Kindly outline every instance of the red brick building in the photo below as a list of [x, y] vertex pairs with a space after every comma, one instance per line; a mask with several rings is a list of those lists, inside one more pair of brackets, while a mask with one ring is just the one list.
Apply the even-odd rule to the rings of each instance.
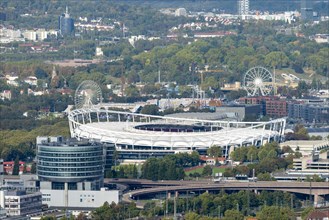
[[254, 97], [242, 97], [237, 100], [241, 104], [260, 104], [261, 106], [261, 111], [263, 115], [266, 115], [272, 117], [284, 117], [288, 115], [288, 106], [287, 101], [285, 98], [281, 98], [276, 96], [258, 96]]
[[280, 100], [267, 100], [266, 103], [266, 115], [273, 117], [284, 117], [288, 115], [288, 107], [287, 100], [283, 99], [278, 99]]

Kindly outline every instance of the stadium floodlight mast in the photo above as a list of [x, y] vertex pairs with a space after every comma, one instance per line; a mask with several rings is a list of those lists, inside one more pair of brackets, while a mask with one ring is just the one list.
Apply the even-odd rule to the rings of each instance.
[[270, 71], [263, 67], [259, 66], [250, 69], [246, 72], [244, 78], [243, 87], [247, 92], [249, 97], [250, 96], [255, 96], [260, 95], [265, 96], [270, 95], [273, 89], [273, 77]]
[[81, 83], [80, 83], [75, 92], [75, 99], [74, 97], [75, 104], [75, 108], [77, 109], [84, 108], [88, 108], [98, 104], [102, 102], [102, 93], [101, 89], [97, 83], [91, 80], [86, 80]]

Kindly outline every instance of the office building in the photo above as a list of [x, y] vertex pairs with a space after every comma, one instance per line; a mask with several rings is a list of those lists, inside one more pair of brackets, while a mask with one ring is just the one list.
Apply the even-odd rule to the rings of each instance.
[[273, 99], [269, 100], [266, 100], [266, 115], [272, 117], [286, 117], [288, 114], [288, 108], [287, 106], [288, 104], [286, 99]]
[[84, 141], [70, 140], [65, 143], [62, 137], [38, 137], [37, 140], [37, 174], [41, 182], [41, 186], [56, 190], [57, 189], [73, 189], [98, 190], [103, 186], [104, 166], [103, 149], [101, 145]]
[[255, 97], [242, 97], [237, 100], [241, 104], [253, 104], [253, 105], [257, 104], [261, 105], [261, 113], [264, 117], [266, 115], [268, 116], [277, 118], [278, 117], [284, 117], [288, 115], [288, 107], [287, 100], [285, 99], [280, 98], [276, 96], [259, 96]]
[[293, 161], [293, 167], [295, 171], [300, 171], [304, 173], [308, 173], [312, 175], [316, 174], [319, 175], [324, 175], [329, 176], [329, 152], [327, 151], [328, 152], [318, 153], [312, 152], [312, 154], [308, 156], [299, 158], [294, 158]]
[[314, 123], [328, 123], [329, 121], [329, 103], [321, 101], [317, 102], [312, 102], [305, 100], [303, 101], [298, 101], [291, 103], [288, 104], [288, 116], [289, 118], [300, 119], [304, 120], [305, 122]]
[[43, 204], [53, 207], [76, 207], [93, 208], [101, 206], [105, 201], [119, 203], [119, 190], [108, 190], [103, 187], [104, 170], [107, 151], [102, 144], [85, 140], [79, 141], [72, 139], [65, 140], [61, 137], [37, 137], [37, 174], [40, 181], [40, 190], [42, 193]]
[[185, 8], [179, 8], [175, 10], [175, 16], [177, 17], [178, 16], [182, 16], [186, 17], [187, 16], [187, 12]]
[[0, 191], [0, 206], [4, 208], [6, 211], [8, 216], [24, 216], [28, 214], [39, 212], [42, 210], [42, 197], [40, 192], [37, 192], [28, 194], [24, 191]]
[[95, 54], [95, 56], [99, 56], [97, 57], [102, 56], [104, 55], [104, 54], [101, 47], [96, 47]]
[[66, 12], [60, 16], [59, 17], [59, 29], [60, 35], [65, 36], [74, 34], [74, 19], [70, 18], [70, 16], [68, 12], [68, 7], [66, 7]]
[[37, 33], [33, 30], [28, 30], [30, 31], [25, 31], [23, 34], [24, 38], [30, 41], [37, 41]]
[[[278, 172], [273, 174], [273, 177], [278, 181], [304, 181], [308, 179], [312, 179], [317, 176], [328, 182], [329, 180], [329, 151], [324, 152], [320, 153], [316, 150], [320, 147], [313, 149], [311, 153], [307, 155], [303, 155], [302, 157], [293, 159], [293, 169], [290, 169], [284, 172]], [[328, 149], [328, 143], [324, 143], [323, 149], [324, 148]]]
[[241, 15], [248, 15], [249, 13], [249, 0], [238, 0], [238, 14]]
[[301, 0], [301, 19], [307, 21], [313, 20], [313, 5], [312, 1], [314, 0]]
[[26, 193], [32, 193], [40, 191], [39, 186], [39, 182], [36, 175], [34, 174], [22, 174], [18, 176], [12, 176], [6, 175], [3, 179], [3, 184], [1, 188], [2, 190], [13, 191], [13, 190], [20, 191], [26, 191]]
[[234, 116], [232, 117], [239, 121], [243, 121], [245, 119], [256, 119], [260, 117], [261, 113], [261, 105], [259, 104], [247, 104], [245, 105], [226, 105], [218, 107], [216, 107], [216, 112], [218, 113], [227, 114], [229, 117], [229, 113], [233, 114]]

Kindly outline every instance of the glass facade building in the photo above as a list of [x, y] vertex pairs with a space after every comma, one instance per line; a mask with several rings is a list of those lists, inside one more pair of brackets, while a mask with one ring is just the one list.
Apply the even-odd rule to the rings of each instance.
[[68, 12], [68, 8], [66, 8], [66, 12], [60, 16], [59, 17], [58, 21], [59, 25], [59, 31], [62, 36], [70, 35], [74, 33], [74, 19], [70, 18], [70, 16]]
[[312, 0], [301, 0], [301, 19], [304, 20], [313, 20], [313, 4]]
[[[64, 187], [64, 183], [68, 183], [69, 189], [75, 189], [78, 182], [93, 182], [97, 185], [101, 186], [103, 182], [104, 172], [104, 159], [103, 146], [96, 143], [72, 141], [65, 142], [48, 140], [47, 137], [43, 137], [46, 139], [37, 144], [37, 174], [41, 181], [47, 181], [52, 182], [52, 188], [60, 188]], [[92, 187], [96, 189], [100, 187]]]

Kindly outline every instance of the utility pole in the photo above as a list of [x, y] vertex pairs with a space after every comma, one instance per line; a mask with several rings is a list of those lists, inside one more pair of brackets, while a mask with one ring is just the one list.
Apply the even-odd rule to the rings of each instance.
[[188, 201], [189, 190], [188, 192], [187, 190], [186, 199], [186, 212], [189, 212]]
[[312, 187], [311, 183], [312, 183], [310, 178], [310, 183], [309, 196], [309, 200], [310, 206], [314, 206], [312, 204]]
[[166, 192], [166, 206], [165, 217], [167, 217], [168, 213], [168, 189]]
[[248, 185], [248, 189], [247, 194], [248, 192], [247, 197], [247, 215], [249, 215], [250, 211], [250, 195], [249, 186], [249, 182]]
[[176, 211], [177, 211], [176, 208], [177, 208], [176, 205], [176, 196], [174, 196], [174, 220], [177, 220]]
[[274, 89], [274, 95], [275, 97], [277, 93], [276, 82], [276, 78], [275, 67], [274, 65], [273, 78], [273, 83], [274, 87], [273, 85]]
[[293, 200], [293, 194], [291, 194], [291, 208], [293, 211], [293, 203], [294, 205]]

